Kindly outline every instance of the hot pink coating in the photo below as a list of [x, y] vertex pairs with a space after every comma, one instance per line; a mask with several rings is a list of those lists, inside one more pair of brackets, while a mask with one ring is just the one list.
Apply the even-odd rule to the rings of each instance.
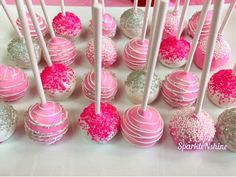
[[[118, 90], [118, 82], [115, 76], [109, 70], [105, 70], [103, 69], [101, 73], [101, 101], [104, 102], [109, 102], [114, 99], [115, 96]], [[84, 80], [82, 84], [82, 87], [83, 91], [87, 98], [88, 98], [92, 101], [96, 100], [95, 99], [95, 74], [93, 71], [86, 74]]]
[[[45, 21], [42, 17], [37, 14], [36, 13], [36, 17], [41, 31], [44, 36], [47, 34], [47, 29], [48, 31], [47, 25]], [[27, 12], [26, 14], [29, 27], [31, 35], [34, 38], [38, 38], [38, 36], [33, 24], [30, 14]], [[23, 34], [23, 29], [20, 19], [21, 18], [17, 18], [16, 23], [18, 27], [22, 34]]]
[[124, 49], [124, 60], [129, 68], [133, 70], [140, 70], [144, 68], [146, 64], [147, 58], [146, 60], [148, 49], [148, 47], [149, 41], [145, 39], [143, 43], [140, 39], [141, 38], [135, 38], [131, 40], [126, 44], [126, 45]]
[[198, 96], [199, 86], [199, 80], [197, 76], [190, 72], [182, 71], [175, 71], [168, 75], [167, 75], [165, 79], [162, 83], [162, 94], [164, 98], [164, 99], [170, 106], [175, 107], [183, 107], [190, 106], [194, 104]]
[[148, 106], [146, 111], [144, 113], [141, 109], [141, 105], [136, 105], [132, 107], [131, 107], [125, 111], [122, 117], [121, 122], [122, 133], [125, 139], [132, 144], [133, 144], [138, 147], [143, 148], [148, 148], [153, 146], [158, 141], [159, 141], [162, 136], [164, 127], [164, 123], [158, 111], [152, 107]]
[[209, 98], [212, 102], [220, 107], [225, 108], [236, 106], [236, 75], [233, 71], [232, 69], [223, 69], [225, 70], [221, 70], [214, 74], [211, 78], [208, 85], [208, 94]]
[[164, 65], [170, 67], [178, 67], [182, 66], [186, 63], [188, 54], [189, 54], [190, 50], [190, 43], [186, 40], [184, 38], [180, 38], [178, 41], [176, 37], [169, 37], [171, 38], [164, 39], [161, 43], [159, 54], [160, 56], [160, 62]]
[[61, 37], [53, 37], [55, 38], [51, 38], [47, 43], [47, 46], [49, 54], [53, 63], [56, 64], [63, 64], [68, 66], [72, 64], [74, 62], [78, 55], [78, 53], [73, 43], [69, 40], [65, 38]]
[[189, 144], [189, 145], [193, 144], [198, 145], [200, 144], [211, 143], [213, 139], [215, 134], [215, 130], [214, 123], [211, 117], [207, 112], [203, 111], [198, 115], [195, 114], [195, 108], [193, 107], [188, 107], [180, 110], [177, 110], [171, 117], [169, 124], [169, 130], [173, 140], [177, 146], [181, 143]]
[[73, 13], [71, 12], [65, 12], [65, 16], [60, 12], [55, 16], [53, 20], [52, 25], [56, 34], [70, 39], [74, 38], [79, 36], [80, 32], [81, 32], [82, 26], [80, 18]]
[[[189, 36], [193, 38], [196, 32], [197, 28], [201, 13], [201, 11], [199, 11], [195, 13], [194, 14], [190, 19], [188, 23], [188, 27], [187, 28]], [[210, 28], [212, 16], [213, 14], [211, 10], [210, 9], [207, 13], [207, 15], [205, 19], [205, 20], [201, 33], [200, 37], [204, 37], [208, 35]]]
[[22, 72], [19, 68], [2, 65], [0, 63], [0, 100], [2, 100], [8, 102], [16, 101], [23, 97], [28, 88], [29, 82], [28, 84], [28, 79], [24, 72]]
[[[215, 46], [211, 67], [211, 71], [213, 71], [223, 66], [224, 65], [229, 61], [230, 57], [231, 49], [228, 43], [221, 34], [218, 34], [217, 40]], [[206, 52], [207, 45], [207, 41], [208, 37], [203, 37], [205, 38], [201, 38], [196, 49], [196, 51], [194, 57], [194, 62], [198, 68], [202, 69], [204, 64]]]
[[88, 136], [91, 137], [92, 141], [94, 141], [98, 143], [106, 143], [108, 142], [116, 135], [120, 128], [120, 117], [118, 112], [116, 108], [110, 104], [106, 103], [101, 103], [101, 108], [100, 113], [98, 116], [95, 112], [95, 104], [92, 102], [89, 106], [84, 109], [79, 118], [78, 121], [79, 126], [81, 126], [82, 130], [86, 131]]
[[[117, 25], [114, 17], [112, 17], [112, 15], [108, 13], [104, 13], [106, 14], [103, 14], [103, 21], [102, 25], [103, 29], [103, 36], [110, 37], [110, 38], [114, 37], [116, 33]], [[90, 22], [90, 26], [89, 26], [91, 31], [93, 32], [93, 23], [91, 19]]]
[[61, 139], [66, 132], [67, 132], [69, 125], [68, 114], [65, 110], [60, 104], [53, 102], [48, 102], [44, 105], [40, 105], [42, 104], [37, 103], [29, 108], [27, 112], [25, 114], [25, 118], [24, 120], [26, 133], [28, 134], [30, 138], [36, 141], [48, 144], [51, 144], [56, 142]]
[[[115, 47], [115, 43], [111, 39], [107, 37], [103, 37], [102, 44], [102, 67], [108, 68], [109, 67], [114, 63], [116, 62], [117, 58], [117, 51]], [[94, 65], [94, 42], [92, 38], [88, 44], [88, 45], [86, 49], [86, 56], [90, 64]]]
[[180, 15], [179, 11], [170, 11], [167, 13], [166, 20], [165, 24], [162, 38], [165, 39], [167, 38], [176, 36], [178, 31], [179, 23], [180, 19]]

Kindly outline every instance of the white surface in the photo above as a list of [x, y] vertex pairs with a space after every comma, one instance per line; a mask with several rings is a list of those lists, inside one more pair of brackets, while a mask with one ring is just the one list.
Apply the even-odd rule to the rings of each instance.
[[[79, 39], [75, 41], [80, 54], [79, 60], [72, 66], [75, 68], [78, 78], [78, 87], [73, 95], [68, 100], [61, 102], [69, 112], [71, 125], [70, 129], [63, 141], [51, 146], [45, 146], [32, 141], [25, 135], [23, 125], [23, 115], [30, 105], [32, 105], [39, 101], [33, 79], [31, 70], [25, 71], [31, 80], [31, 85], [26, 97], [19, 101], [12, 104], [19, 113], [19, 117], [17, 129], [13, 136], [7, 141], [0, 145], [0, 175], [236, 175], [235, 164], [236, 166], [236, 154], [228, 151], [210, 151], [182, 152], [178, 151], [169, 134], [167, 126], [170, 116], [174, 110], [166, 104], [160, 95], [152, 105], [159, 110], [165, 122], [165, 131], [162, 140], [152, 148], [148, 149], [139, 149], [129, 144], [122, 138], [121, 134], [117, 135], [109, 144], [97, 144], [90, 141], [81, 131], [77, 126], [77, 120], [79, 115], [89, 102], [81, 91], [81, 80], [84, 76], [91, 68], [84, 54], [85, 49], [87, 42], [91, 37], [88, 27], [88, 21], [91, 17], [90, 8], [80, 7], [81, 8], [70, 7], [70, 10], [77, 13], [82, 20], [83, 24], [83, 32]], [[125, 65], [121, 57], [124, 45], [128, 40], [119, 32], [115, 39], [116, 45], [119, 50], [119, 60], [114, 66], [110, 68], [118, 77], [120, 86], [119, 92], [112, 104], [116, 105], [121, 113], [133, 104], [126, 98], [125, 90], [123, 88], [126, 77], [130, 71]], [[7, 45], [14, 35], [11, 26], [1, 8], [0, 9], [0, 63], [9, 65], [6, 54]], [[236, 23], [236, 15], [235, 11], [225, 31], [225, 37], [232, 47], [232, 55], [231, 60], [224, 68], [232, 68], [236, 57], [236, 39], [235, 35]], [[204, 104], [204, 109], [208, 111], [213, 117], [215, 121], [218, 116], [223, 110], [218, 108], [209, 102], [206, 97]], [[165, 75], [174, 70], [163, 67], [159, 62], [156, 70], [159, 75], [163, 79]], [[107, 11], [111, 13], [118, 18], [125, 9], [123, 8], [107, 8]], [[60, 7], [48, 7], [50, 18], [54, 17], [60, 11]], [[187, 15], [188, 19], [200, 6], [190, 7]], [[14, 13], [14, 17], [17, 17], [15, 7], [11, 6], [10, 10]], [[201, 73], [194, 65], [191, 70], [199, 74]], [[36, 6], [36, 11], [42, 15], [40, 8]], [[40, 68], [45, 65], [44, 61], [40, 63]]]

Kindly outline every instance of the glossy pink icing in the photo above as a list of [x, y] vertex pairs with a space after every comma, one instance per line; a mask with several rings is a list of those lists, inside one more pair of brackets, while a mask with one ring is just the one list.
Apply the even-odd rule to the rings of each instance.
[[124, 60], [129, 68], [133, 70], [140, 70], [144, 68], [146, 64], [147, 58], [146, 60], [148, 49], [148, 47], [149, 41], [145, 39], [143, 43], [141, 42], [140, 38], [135, 38], [131, 40], [126, 44], [126, 45], [124, 49]]
[[121, 122], [122, 133], [125, 139], [132, 144], [136, 145], [137, 147], [144, 148], [148, 148], [153, 146], [158, 141], [159, 141], [162, 136], [164, 127], [164, 123], [158, 111], [152, 107], [148, 106], [147, 110], [143, 113], [140, 105], [136, 105], [131, 107], [125, 111], [122, 117]]
[[53, 63], [56, 64], [63, 64], [68, 66], [72, 64], [74, 62], [78, 55], [78, 53], [73, 43], [69, 40], [65, 38], [61, 37], [54, 37], [47, 42], [47, 46], [49, 54]]
[[[104, 102], [109, 102], [114, 99], [115, 96], [118, 90], [118, 82], [116, 78], [109, 70], [105, 70], [103, 69], [101, 73], [101, 101]], [[95, 74], [93, 71], [86, 74], [84, 80], [82, 84], [82, 87], [83, 91], [87, 98], [88, 98], [92, 101], [96, 100], [95, 99]]]
[[4, 65], [0, 65], [0, 100], [7, 101], [7, 102], [16, 101], [23, 97], [28, 88], [29, 82], [28, 84], [28, 79], [24, 72], [22, 72], [19, 68], [15, 67], [6, 66]]
[[167, 13], [166, 20], [165, 24], [162, 38], [165, 39], [171, 37], [173, 37], [177, 35], [179, 25], [180, 17], [180, 13], [177, 11], [170, 11]]
[[161, 91], [165, 101], [170, 105], [173, 107], [183, 107], [190, 106], [194, 104], [198, 96], [199, 86], [199, 81], [198, 77], [190, 72], [180, 71], [176, 71], [166, 76], [165, 80], [162, 83], [162, 89]]
[[[211, 67], [211, 71], [213, 71], [221, 67], [227, 63], [229, 61], [230, 57], [231, 49], [228, 43], [224, 38], [223, 36], [219, 34], [216, 41], [215, 48], [212, 61]], [[207, 45], [207, 41], [208, 37], [203, 37], [205, 38], [201, 38], [196, 49], [196, 51], [194, 55], [194, 63], [197, 64], [195, 65], [201, 69], [203, 68], [205, 59]]]

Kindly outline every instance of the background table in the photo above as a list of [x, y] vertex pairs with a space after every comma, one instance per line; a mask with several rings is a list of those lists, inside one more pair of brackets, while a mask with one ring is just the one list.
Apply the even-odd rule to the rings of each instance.
[[[161, 94], [158, 99], [151, 105], [159, 110], [165, 122], [165, 130], [162, 140], [152, 148], [148, 149], [139, 149], [131, 145], [124, 140], [120, 133], [108, 144], [97, 144], [90, 141], [81, 131], [77, 126], [77, 120], [81, 111], [90, 103], [85, 97], [81, 90], [81, 81], [85, 74], [92, 69], [84, 54], [86, 46], [91, 35], [88, 29], [88, 21], [91, 17], [90, 8], [86, 7], [72, 7], [67, 8], [79, 15], [83, 23], [83, 31], [80, 37], [75, 43], [80, 53], [80, 57], [72, 66], [76, 71], [78, 78], [78, 85], [73, 95], [68, 100], [60, 102], [69, 112], [71, 126], [69, 132], [61, 142], [51, 146], [42, 145], [32, 141], [25, 135], [23, 124], [23, 116], [26, 110], [32, 105], [39, 101], [31, 70], [25, 70], [31, 81], [27, 96], [13, 105], [19, 114], [18, 124], [15, 134], [7, 141], [0, 145], [0, 175], [236, 175], [236, 154], [228, 151], [210, 151], [182, 152], [178, 151], [171, 138], [167, 127], [170, 117], [174, 110], [164, 102]], [[125, 44], [128, 40], [119, 31], [114, 40], [118, 49], [119, 59], [115, 65], [109, 69], [115, 73], [119, 81], [119, 92], [112, 104], [116, 106], [121, 113], [126, 109], [133, 105], [126, 97], [124, 90], [124, 82], [127, 76], [131, 71], [126, 67], [122, 58], [122, 52]], [[9, 64], [6, 54], [7, 43], [15, 36], [11, 27], [4, 13], [0, 9], [0, 63], [5, 64]], [[232, 68], [236, 57], [236, 39], [235, 35], [236, 23], [236, 14], [234, 13], [225, 32], [225, 37], [232, 47], [232, 53], [230, 62], [224, 68]], [[204, 109], [208, 111], [213, 117], [215, 121], [218, 116], [223, 110], [216, 107], [206, 98], [204, 104]], [[173, 70], [164, 67], [158, 63], [156, 71], [162, 79]], [[119, 20], [120, 15], [127, 8], [109, 8], [106, 10]], [[52, 19], [61, 8], [55, 7], [48, 7], [49, 14]], [[201, 8], [197, 6], [189, 8], [187, 17], [189, 18], [195, 11]], [[193, 65], [192, 70], [200, 76], [200, 70]], [[13, 13], [14, 17], [17, 17], [15, 7], [12, 5], [10, 9]], [[40, 68], [46, 64], [43, 60], [40, 64]], [[37, 12], [42, 14], [40, 8], [36, 7]]]

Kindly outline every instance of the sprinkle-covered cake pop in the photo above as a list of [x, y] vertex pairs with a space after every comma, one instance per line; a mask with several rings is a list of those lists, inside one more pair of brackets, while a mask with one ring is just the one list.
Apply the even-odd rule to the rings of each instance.
[[179, 11], [169, 11], [167, 15], [164, 29], [163, 34], [163, 39], [164, 39], [175, 36], [177, 35], [180, 18], [180, 15]]
[[[117, 58], [117, 51], [115, 47], [115, 43], [111, 39], [107, 37], [103, 37], [102, 40], [102, 67], [108, 68], [109, 67], [114, 63], [116, 62]], [[93, 40], [90, 40], [86, 49], [86, 56], [90, 64], [94, 65], [94, 44]]]
[[[104, 102], [109, 102], [114, 99], [115, 96], [118, 90], [118, 83], [117, 79], [114, 74], [113, 74], [108, 70], [104, 70], [104, 68], [101, 72], [101, 79], [102, 77], [101, 84], [101, 101]], [[82, 88], [85, 95], [88, 98], [92, 101], [96, 100], [95, 99], [95, 71], [94, 73], [93, 71], [86, 74], [84, 80], [82, 84]]]
[[0, 142], [2, 142], [10, 138], [15, 131], [16, 127], [17, 119], [17, 113], [15, 109], [12, 106], [5, 103], [0, 103]]
[[28, 88], [28, 79], [27, 77], [19, 68], [2, 65], [0, 65], [0, 99], [4, 101], [9, 102], [16, 101], [23, 97]]
[[[139, 71], [134, 71], [129, 74], [126, 81], [125, 82], [125, 90], [128, 97], [132, 102], [136, 104], [140, 104], [142, 102], [144, 93], [145, 81], [147, 74], [148, 73], [144, 70], [137, 70]], [[161, 84], [160, 79], [157, 75], [158, 74], [154, 74], [152, 81], [152, 87], [151, 85], [150, 95], [148, 101], [148, 103], [152, 103], [157, 97], [159, 93], [160, 87]]]
[[227, 146], [227, 148], [231, 151], [236, 152], [236, 136], [235, 138], [236, 130], [236, 108], [226, 109], [223, 113], [222, 112], [218, 118], [216, 125], [216, 136], [220, 143]]

